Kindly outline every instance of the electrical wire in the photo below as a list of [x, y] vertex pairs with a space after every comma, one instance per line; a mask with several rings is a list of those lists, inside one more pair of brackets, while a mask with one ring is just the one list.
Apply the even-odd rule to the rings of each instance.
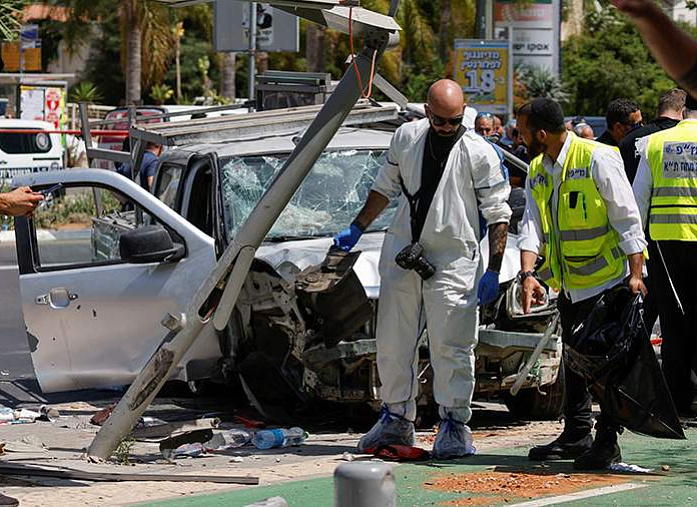
[[349, 7], [349, 43], [352, 60], [351, 64], [355, 71], [360, 90], [361, 98], [368, 99], [371, 97], [374, 77], [375, 73], [375, 67], [377, 54], [377, 50], [373, 51], [369, 82], [368, 83], [368, 88], [367, 92], [364, 92], [364, 88], [360, 72], [358, 68], [354, 46], [353, 19], [353, 7]]

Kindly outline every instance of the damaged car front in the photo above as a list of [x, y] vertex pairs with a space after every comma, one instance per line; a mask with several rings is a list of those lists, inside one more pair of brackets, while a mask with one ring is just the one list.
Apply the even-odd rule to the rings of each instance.
[[[298, 407], [311, 405], [315, 401], [368, 403], [378, 408], [380, 383], [376, 365], [375, 325], [380, 288], [378, 262], [384, 234], [394, 216], [396, 201], [369, 227], [352, 254], [329, 253], [334, 235], [352, 221], [362, 207], [386, 155], [392, 133], [361, 129], [343, 129], [328, 150], [322, 155], [258, 251], [229, 328], [232, 354], [228, 362], [229, 372], [239, 373], [244, 389], [255, 406], [272, 419], [283, 419]], [[521, 315], [515, 276], [519, 269], [519, 254], [516, 244], [517, 223], [522, 215], [520, 188], [513, 193], [512, 204], [516, 211], [507, 248], [500, 295], [495, 302], [483, 309], [477, 360], [477, 392], [481, 395], [501, 394], [509, 389], [539, 341], [556, 310], [550, 299], [530, 316]], [[229, 156], [221, 155], [218, 161], [221, 207], [228, 242], [232, 239], [284, 163], [289, 153], [239, 153]], [[564, 378], [560, 373], [561, 341], [556, 333], [545, 347], [517, 397], [503, 396], [508, 406], [521, 417], [554, 418], [560, 413]], [[431, 394], [432, 374], [428, 357], [428, 335], [424, 333], [420, 349], [419, 376], [422, 384], [418, 402], [425, 414], [434, 405]]]

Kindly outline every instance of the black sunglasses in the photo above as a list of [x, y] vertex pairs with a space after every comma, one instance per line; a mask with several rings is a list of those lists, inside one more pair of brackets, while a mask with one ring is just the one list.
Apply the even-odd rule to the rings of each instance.
[[452, 126], [458, 126], [462, 124], [465, 115], [456, 116], [458, 117], [444, 118], [439, 116], [432, 113], [430, 113], [431, 122], [436, 126], [440, 127], [448, 124]]

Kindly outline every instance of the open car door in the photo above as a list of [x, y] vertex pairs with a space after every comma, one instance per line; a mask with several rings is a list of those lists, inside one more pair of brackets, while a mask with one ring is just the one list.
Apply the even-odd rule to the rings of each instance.
[[[16, 231], [22, 303], [35, 373], [44, 393], [130, 383], [159, 346], [167, 332], [160, 322], [166, 313], [180, 315], [215, 262], [213, 239], [204, 234], [139, 186], [118, 174], [102, 170], [72, 170], [63, 172], [28, 175], [18, 182], [39, 190], [61, 183], [63, 187], [51, 195], [29, 220], [19, 218]], [[221, 354], [212, 326], [206, 326], [204, 333], [170, 377], [189, 380], [208, 377]], [[122, 237], [128, 238], [124, 249]]]

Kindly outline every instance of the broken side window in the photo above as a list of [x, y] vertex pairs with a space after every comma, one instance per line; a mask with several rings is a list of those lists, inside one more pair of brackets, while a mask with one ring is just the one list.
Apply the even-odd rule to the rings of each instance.
[[[268, 234], [267, 240], [276, 240], [332, 236], [348, 226], [364, 205], [373, 183], [386, 157], [386, 151], [381, 149], [354, 149], [324, 152], [320, 157]], [[286, 162], [289, 154], [221, 157], [220, 165], [226, 229], [229, 241], [233, 238]], [[393, 201], [371, 227], [371, 231], [385, 230], [391, 222], [397, 203]]]

